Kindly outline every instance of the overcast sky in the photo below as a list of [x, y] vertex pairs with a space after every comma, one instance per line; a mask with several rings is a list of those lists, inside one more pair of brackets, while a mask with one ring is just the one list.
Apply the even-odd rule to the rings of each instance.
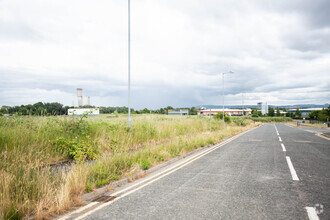
[[[246, 0], [239, 1], [225, 0], [131, 0], [131, 65], [132, 107], [138, 109], [146, 107], [152, 109], [169, 106], [180, 107], [208, 104], [222, 104], [222, 72], [235, 71], [234, 75], [225, 75], [225, 104], [242, 104], [242, 93], [246, 104], [255, 104], [260, 101], [266, 101], [272, 105], [301, 104], [322, 104], [330, 102], [330, 1], [326, 0], [270, 0]], [[76, 88], [83, 88], [84, 97], [91, 96], [91, 104], [99, 106], [127, 106], [127, 59], [128, 55], [127, 32], [127, 0], [0, 0], [0, 105], [11, 105], [32, 104], [39, 101], [46, 102], [59, 102], [65, 105], [77, 105]]]

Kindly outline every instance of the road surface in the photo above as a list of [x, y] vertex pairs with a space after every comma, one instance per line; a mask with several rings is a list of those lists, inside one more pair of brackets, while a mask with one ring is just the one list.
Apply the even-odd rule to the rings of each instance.
[[225, 144], [208, 149], [174, 164], [135, 182], [108, 195], [114, 197], [104, 197], [103, 201], [95, 201], [71, 214], [66, 216], [70, 219], [222, 219], [330, 219], [330, 141], [317, 136], [313, 132], [280, 124], [266, 124], [242, 135]]

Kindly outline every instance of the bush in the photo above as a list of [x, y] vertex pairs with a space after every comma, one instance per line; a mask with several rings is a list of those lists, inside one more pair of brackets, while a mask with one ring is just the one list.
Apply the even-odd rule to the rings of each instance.
[[70, 158], [75, 160], [78, 164], [86, 160], [91, 159], [89, 160], [96, 159], [97, 157], [98, 150], [95, 143], [89, 136], [85, 136], [87, 137], [83, 139], [74, 138], [70, 140], [63, 138], [62, 137], [57, 139], [54, 143], [55, 151], [62, 153], [66, 155]]
[[140, 162], [141, 168], [144, 170], [146, 170], [150, 168], [151, 166], [151, 165], [150, 161], [146, 159], [142, 159]]
[[233, 117], [232, 120], [236, 125], [241, 126], [246, 126], [246, 122], [245, 119], [244, 119], [240, 117]]
[[[217, 114], [213, 116], [215, 119], [222, 120], [223, 118], [223, 113], [222, 112], [218, 112]], [[230, 123], [231, 121], [231, 117], [226, 114], [225, 115], [224, 121], [227, 123]]]

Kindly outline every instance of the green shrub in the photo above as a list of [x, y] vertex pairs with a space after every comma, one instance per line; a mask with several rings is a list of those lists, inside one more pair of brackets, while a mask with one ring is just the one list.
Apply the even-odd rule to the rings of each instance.
[[86, 192], [91, 192], [92, 190], [92, 186], [90, 182], [87, 182], [86, 187]]
[[142, 159], [140, 162], [141, 167], [144, 171], [145, 170], [149, 169], [151, 165], [150, 161], [146, 159]]
[[86, 160], [89, 160], [96, 159], [98, 154], [98, 149], [95, 142], [91, 140], [90, 136], [86, 136], [86, 138], [78, 139], [79, 138], [74, 138], [70, 140], [61, 137], [57, 139], [57, 140], [53, 142], [55, 150], [60, 153], [62, 153], [66, 155], [70, 158], [75, 160], [78, 164]]
[[[222, 120], [223, 118], [223, 113], [222, 112], [218, 112], [217, 114], [213, 116], [215, 119]], [[231, 117], [226, 114], [224, 114], [224, 120], [226, 123], [230, 123], [231, 121]]]
[[4, 219], [17, 220], [22, 219], [23, 215], [22, 214], [19, 210], [17, 210], [13, 207], [12, 207], [6, 212], [8, 213], [5, 213]]
[[246, 122], [244, 118], [240, 117], [232, 117], [232, 120], [236, 125], [241, 126], [246, 126]]

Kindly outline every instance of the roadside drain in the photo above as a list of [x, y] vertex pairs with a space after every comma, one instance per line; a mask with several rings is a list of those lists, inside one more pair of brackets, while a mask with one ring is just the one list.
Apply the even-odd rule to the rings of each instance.
[[117, 197], [115, 196], [107, 196], [103, 195], [99, 197], [98, 197], [91, 201], [94, 202], [105, 202], [103, 203], [108, 202], [113, 200]]

